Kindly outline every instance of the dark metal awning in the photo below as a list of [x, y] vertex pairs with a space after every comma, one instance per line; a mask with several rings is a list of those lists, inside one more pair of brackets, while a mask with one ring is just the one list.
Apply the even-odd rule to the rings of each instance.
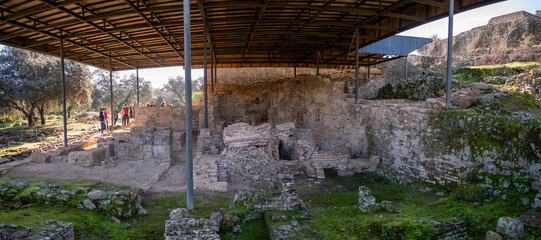
[[[321, 68], [355, 67], [355, 58], [352, 49], [355, 30], [359, 28], [360, 35], [359, 46], [363, 47], [428, 22], [447, 17], [450, 0], [234, 0], [190, 0], [193, 68], [203, 68], [203, 44], [206, 37], [214, 66], [221, 68], [250, 67], [315, 67], [319, 61]], [[184, 65], [183, 2], [178, 0], [2, 0], [0, 4], [0, 43], [59, 57], [60, 39], [64, 40], [65, 58], [104, 69], [120, 70]], [[454, 7], [458, 12], [498, 2], [504, 0], [456, 0]], [[364, 54], [360, 55], [360, 65], [368, 65], [382, 60], [383, 54]]]
[[396, 35], [390, 37], [371, 44], [367, 46], [363, 47], [358, 50], [360, 54], [361, 53], [376, 54], [402, 56], [406, 56], [410, 53], [433, 41], [429, 38], [425, 38], [406, 36], [400, 36]]

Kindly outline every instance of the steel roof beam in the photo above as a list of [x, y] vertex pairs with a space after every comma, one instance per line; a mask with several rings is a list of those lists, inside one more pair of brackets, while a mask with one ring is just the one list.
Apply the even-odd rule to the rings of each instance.
[[152, 23], [143, 13], [138, 10], [137, 6], [136, 6], [129, 0], [125, 0], [125, 1], [130, 7], [134, 11], [142, 18], [145, 20], [145, 21], [160, 37], [162, 39], [166, 42], [169, 47], [173, 49], [173, 50], [181, 59], [182, 60], [184, 59], [183, 55], [173, 46], [171, 42], [168, 41], [165, 37]]
[[245, 51], [242, 58], [242, 63], [244, 63], [246, 55], [247, 55], [250, 48], [250, 46], [257, 31], [258, 26], [261, 21], [263, 14], [267, 6], [268, 2], [268, 0], [265, 0], [263, 5], [258, 13], [257, 19], [256, 23], [251, 26], [251, 33], [249, 33], [248, 40], [246, 43], [245, 47]]
[[[62, 39], [62, 37], [52, 33], [44, 31], [41, 31], [34, 28], [25, 24], [10, 20], [8, 21], [4, 20], [0, 20], [0, 22], [6, 23], [11, 25], [29, 30], [58, 40]], [[81, 45], [74, 41], [70, 40], [64, 39], [65, 41], [70, 43], [71, 44], [79, 46], [92, 52], [103, 56], [107, 58], [111, 58], [111, 59], [124, 65], [132, 68], [136, 68], [134, 66], [116, 58], [94, 49], [87, 47]]]
[[[162, 65], [153, 59], [144, 54], [142, 51], [140, 51], [134, 47], [123, 41], [118, 37], [112, 34], [107, 32], [96, 24], [92, 22], [84, 20], [81, 16], [74, 12], [64, 7], [62, 7], [56, 6], [56, 4], [48, 0], [39, 0], [42, 2], [67, 14], [73, 17], [74, 17], [80, 21], [89, 25], [103, 33], [107, 34], [110, 37], [116, 40], [132, 49], [134, 51], [147, 58], [152, 62], [156, 64], [161, 67]], [[141, 46], [142, 49], [145, 46]]]

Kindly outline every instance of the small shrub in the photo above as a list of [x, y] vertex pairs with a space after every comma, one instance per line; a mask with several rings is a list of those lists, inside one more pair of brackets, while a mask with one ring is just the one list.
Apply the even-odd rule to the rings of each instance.
[[516, 92], [520, 90], [519, 87], [515, 86], [512, 86], [508, 88], [507, 91]]

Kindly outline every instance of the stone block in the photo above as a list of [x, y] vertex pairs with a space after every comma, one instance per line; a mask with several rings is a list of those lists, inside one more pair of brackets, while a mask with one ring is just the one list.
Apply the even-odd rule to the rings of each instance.
[[86, 144], [85, 142], [78, 142], [70, 144], [66, 147], [63, 147], [60, 153], [60, 155], [67, 155], [72, 152], [75, 151], [82, 151]]
[[292, 122], [285, 122], [287, 123], [278, 124], [274, 127], [279, 131], [281, 132], [283, 131], [287, 131], [291, 129], [295, 129], [295, 124]]
[[508, 238], [519, 238], [524, 237], [524, 225], [520, 220], [516, 218], [506, 217], [500, 217], [497, 224], [497, 232], [501, 233], [503, 235]]
[[88, 167], [94, 166], [100, 164], [105, 158], [106, 160], [107, 150], [104, 148], [94, 148], [96, 149], [92, 149], [84, 151], [79, 151], [71, 152], [68, 157], [69, 163], [73, 164], [77, 164], [81, 166]]
[[137, 145], [129, 143], [119, 143], [118, 146], [118, 155], [117, 157], [121, 159], [131, 159], [135, 158], [137, 159], [141, 159], [141, 148]]
[[50, 163], [51, 156], [49, 154], [37, 151], [31, 154], [31, 160], [32, 162], [43, 163]]
[[172, 133], [170, 129], [166, 129], [160, 130], [157, 129], [154, 133], [154, 145], [171, 145], [172, 139]]
[[106, 152], [107, 156], [108, 157], [115, 156], [115, 148], [114, 143], [108, 142], [98, 142], [97, 145], [98, 148], [103, 148], [107, 150]]
[[152, 145], [154, 141], [154, 135], [155, 127], [134, 127], [130, 129], [130, 131], [131, 139], [132, 143], [142, 145]]
[[154, 147], [153, 145], [153, 160], [155, 160], [157, 162], [170, 162], [172, 161], [171, 152], [171, 146], [159, 146], [155, 145]]
[[172, 150], [175, 151], [181, 151], [183, 148], [185, 140], [185, 132], [178, 132], [176, 131], [172, 133]]
[[149, 160], [153, 159], [154, 154], [152, 153], [154, 152], [153, 149], [154, 146], [150, 145], [138, 145], [139, 151], [140, 153], [139, 158], [145, 160]]

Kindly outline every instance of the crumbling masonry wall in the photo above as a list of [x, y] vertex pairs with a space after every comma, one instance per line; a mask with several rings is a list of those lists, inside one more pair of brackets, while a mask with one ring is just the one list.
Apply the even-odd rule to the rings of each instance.
[[[344, 164], [353, 165], [351, 159], [373, 156], [381, 156], [381, 165], [379, 171], [384, 174], [404, 178], [418, 178], [431, 182], [444, 184], [459, 181], [471, 171], [487, 171], [491, 173], [510, 175], [519, 173], [525, 176], [538, 177], [541, 166], [541, 150], [538, 143], [541, 142], [540, 118], [524, 116], [504, 115], [479, 112], [434, 110], [426, 103], [401, 100], [363, 100], [356, 106], [351, 99], [343, 97], [344, 82], [330, 79], [303, 75], [285, 82], [248, 86], [219, 86], [220, 92], [214, 95], [221, 99], [252, 99], [257, 96], [268, 97], [269, 107], [268, 111], [267, 122], [274, 126], [291, 121], [297, 129], [308, 133], [305, 141], [314, 143], [306, 145], [311, 155], [303, 167], [308, 175], [320, 175], [323, 168], [335, 168], [346, 171]], [[237, 101], [211, 101], [215, 108], [226, 109], [234, 109], [241, 103]], [[228, 125], [223, 119], [227, 114], [232, 119], [236, 119], [227, 110], [216, 116], [215, 129], [222, 129]], [[224, 98], [220, 95], [227, 93], [232, 96]], [[248, 102], [244, 101], [245, 108], [251, 107]], [[290, 164], [282, 164], [282, 170], [285, 165], [297, 169]], [[372, 163], [380, 160], [372, 157]], [[245, 119], [239, 119], [244, 122], [253, 123]]]

